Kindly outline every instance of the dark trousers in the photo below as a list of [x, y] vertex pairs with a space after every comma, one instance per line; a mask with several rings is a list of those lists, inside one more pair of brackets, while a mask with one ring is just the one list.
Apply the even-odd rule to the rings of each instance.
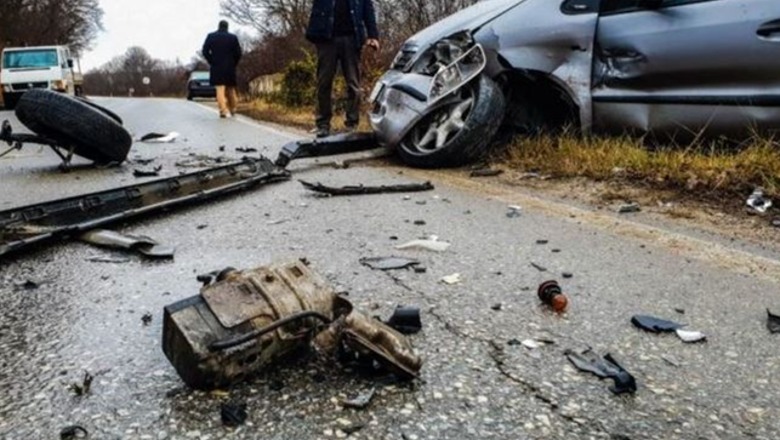
[[345, 78], [347, 89], [346, 126], [351, 127], [357, 127], [359, 120], [360, 90], [360, 71], [359, 67], [360, 55], [360, 48], [356, 47], [355, 38], [351, 36], [337, 36], [330, 41], [317, 44], [318, 57], [317, 80], [317, 106], [316, 123], [317, 127], [329, 129], [332, 116], [332, 92], [334, 79], [339, 65]]

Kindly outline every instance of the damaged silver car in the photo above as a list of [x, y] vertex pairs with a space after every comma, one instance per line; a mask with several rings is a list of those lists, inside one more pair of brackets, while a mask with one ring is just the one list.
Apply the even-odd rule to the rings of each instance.
[[402, 47], [389, 70], [376, 85], [371, 95], [371, 122], [381, 144], [396, 147], [405, 162], [420, 167], [460, 165], [484, 154], [502, 125], [527, 134], [564, 126], [574, 126], [585, 132], [648, 134], [684, 142], [700, 135], [733, 137], [758, 132], [771, 132], [780, 129], [780, 0], [484, 0], [435, 24], [409, 39]]

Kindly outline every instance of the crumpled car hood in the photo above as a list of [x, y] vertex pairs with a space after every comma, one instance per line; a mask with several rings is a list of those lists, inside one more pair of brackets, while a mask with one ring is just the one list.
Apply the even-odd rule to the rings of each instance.
[[424, 29], [410, 38], [404, 45], [404, 49], [413, 49], [422, 50], [432, 45], [443, 38], [447, 37], [461, 31], [476, 29], [511, 9], [528, 0], [483, 0], [470, 7], [462, 10]]

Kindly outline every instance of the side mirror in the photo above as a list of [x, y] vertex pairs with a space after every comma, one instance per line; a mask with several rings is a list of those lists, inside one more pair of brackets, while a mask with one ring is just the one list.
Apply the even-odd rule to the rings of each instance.
[[67, 61], [67, 65], [69, 68], [73, 68], [74, 67], [74, 63], [73, 59], [68, 59]]
[[659, 9], [663, 6], [664, 0], [639, 0], [637, 5], [640, 9], [653, 10]]

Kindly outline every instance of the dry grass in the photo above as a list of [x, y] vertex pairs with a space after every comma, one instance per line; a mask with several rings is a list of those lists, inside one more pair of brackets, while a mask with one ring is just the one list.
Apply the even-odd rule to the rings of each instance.
[[780, 144], [772, 139], [756, 137], [738, 149], [713, 143], [686, 147], [648, 148], [640, 139], [628, 137], [597, 137], [585, 138], [571, 134], [564, 134], [560, 136], [542, 136], [516, 140], [508, 149], [505, 157], [496, 158], [512, 168], [535, 170], [557, 177], [584, 177], [600, 180], [620, 180], [647, 184], [652, 187], [661, 188], [685, 189], [716, 197], [727, 194], [744, 194], [759, 186], [765, 188], [768, 195], [780, 196]]
[[[307, 107], [293, 108], [289, 107], [263, 99], [257, 99], [250, 101], [239, 104], [238, 112], [255, 119], [298, 128], [306, 130], [312, 130], [315, 126], [315, 112], [313, 107]], [[344, 129], [344, 120], [343, 115], [336, 113], [332, 121], [332, 127], [333, 131], [340, 131]], [[359, 129], [362, 131], [369, 131], [370, 127], [367, 117], [361, 116]]]

